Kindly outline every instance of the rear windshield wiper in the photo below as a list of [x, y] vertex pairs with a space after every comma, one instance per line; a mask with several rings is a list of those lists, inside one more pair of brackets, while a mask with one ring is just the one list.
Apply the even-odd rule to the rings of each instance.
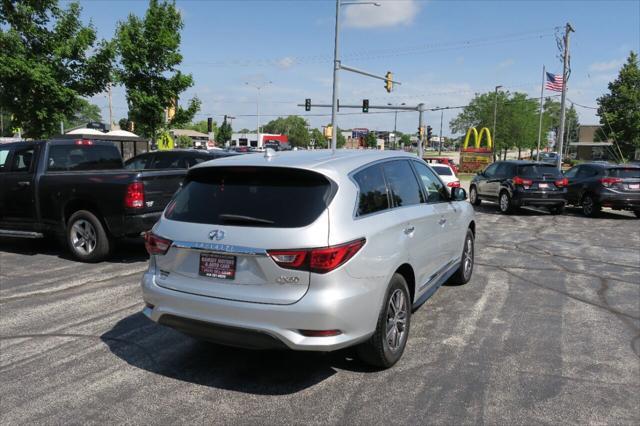
[[267, 224], [274, 224], [274, 221], [266, 219], [258, 218], [249, 216], [230, 214], [220, 214], [218, 217], [225, 221], [234, 222], [256, 223]]

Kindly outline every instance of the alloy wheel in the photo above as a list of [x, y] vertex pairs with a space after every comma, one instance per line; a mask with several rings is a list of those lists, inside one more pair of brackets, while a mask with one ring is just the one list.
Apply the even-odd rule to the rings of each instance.
[[502, 193], [500, 197], [500, 207], [501, 211], [505, 212], [508, 211], [509, 207], [509, 199], [507, 194], [506, 193]]
[[588, 216], [592, 215], [594, 207], [593, 204], [593, 200], [590, 196], [586, 196], [583, 200], [583, 210], [584, 214]]
[[386, 341], [390, 350], [394, 352], [402, 348], [406, 336], [407, 310], [407, 304], [405, 294], [401, 289], [396, 289], [389, 299], [386, 315], [387, 319], [386, 336]]
[[473, 242], [472, 238], [468, 237], [465, 242], [463, 268], [464, 280], [468, 280], [472, 271], [474, 259], [474, 251]]
[[471, 204], [474, 204], [476, 201], [477, 195], [475, 187], [472, 187], [470, 190], [469, 196], [469, 200]]
[[86, 255], [91, 254], [94, 250], [97, 244], [97, 234], [93, 225], [88, 221], [84, 219], [79, 219], [73, 223], [70, 231], [71, 235], [71, 240], [73, 248], [79, 253]]

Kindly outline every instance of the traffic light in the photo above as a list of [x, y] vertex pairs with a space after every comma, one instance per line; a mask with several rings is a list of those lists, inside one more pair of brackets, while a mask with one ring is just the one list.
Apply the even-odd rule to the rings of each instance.
[[214, 130], [212, 130], [213, 126], [213, 121], [212, 117], [208, 117], [207, 122], [207, 127], [208, 133], [210, 133]]
[[369, 101], [368, 99], [364, 99], [363, 101], [362, 108], [362, 112], [364, 113], [368, 113], [369, 111]]
[[310, 111], [311, 109], [311, 100], [312, 99], [308, 98], [306, 99], [305, 100], [305, 111]]
[[433, 130], [431, 126], [427, 126], [427, 141], [431, 141], [432, 137], [432, 130]]
[[388, 93], [391, 93], [393, 86], [392, 78], [393, 76], [391, 72], [389, 71], [388, 71], [385, 76], [386, 79], [385, 84], [385, 88]]

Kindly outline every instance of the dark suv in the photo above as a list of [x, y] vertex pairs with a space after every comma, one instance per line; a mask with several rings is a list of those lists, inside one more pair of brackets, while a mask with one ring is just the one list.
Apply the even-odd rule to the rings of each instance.
[[561, 214], [565, 209], [567, 190], [567, 180], [553, 164], [539, 162], [514, 160], [515, 161], [500, 161], [493, 163], [473, 178], [470, 185], [469, 199], [472, 204], [476, 206], [483, 200], [498, 202], [500, 211], [504, 213], [509, 213], [522, 206], [546, 206], [552, 214]]
[[568, 203], [581, 206], [584, 214], [591, 217], [597, 216], [603, 206], [619, 210], [631, 210], [640, 218], [640, 166], [632, 164], [624, 164], [588, 163], [576, 166], [566, 172], [565, 176], [568, 180]]

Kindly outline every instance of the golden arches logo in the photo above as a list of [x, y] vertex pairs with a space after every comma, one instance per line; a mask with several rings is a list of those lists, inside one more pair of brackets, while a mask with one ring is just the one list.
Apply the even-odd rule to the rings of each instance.
[[479, 149], [482, 141], [482, 137], [486, 134], [487, 142], [488, 149], [492, 149], [493, 144], [491, 134], [487, 127], [482, 128], [479, 133], [475, 127], [470, 127], [467, 132], [464, 140], [463, 149], [467, 149], [470, 137], [473, 133], [474, 137], [474, 145], [476, 149]]

